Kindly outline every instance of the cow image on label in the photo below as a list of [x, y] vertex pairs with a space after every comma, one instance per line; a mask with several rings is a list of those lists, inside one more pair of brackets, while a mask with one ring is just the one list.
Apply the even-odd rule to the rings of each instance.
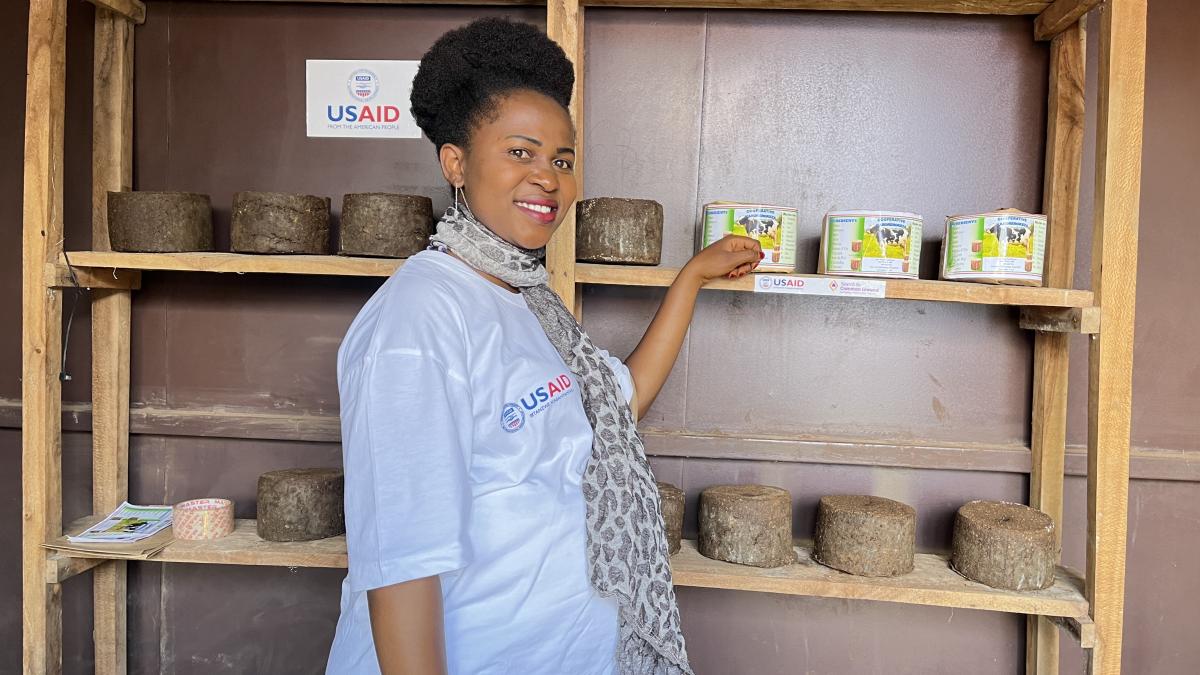
[[1001, 249], [1001, 255], [1006, 255], [1009, 245], [1015, 244], [1022, 247], [1022, 255], [1024, 255], [1024, 249], [1028, 249], [1030, 230], [1028, 226], [1017, 223], [1010, 223], [998, 222], [990, 225], [985, 232], [996, 237]]

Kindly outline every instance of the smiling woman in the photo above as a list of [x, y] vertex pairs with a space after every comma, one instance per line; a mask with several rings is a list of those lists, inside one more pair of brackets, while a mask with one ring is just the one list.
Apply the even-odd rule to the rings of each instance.
[[[480, 123], [472, 135], [469, 162], [464, 148], [448, 143], [442, 146], [439, 153], [444, 175], [450, 183], [461, 190], [472, 211], [493, 232], [508, 242], [525, 249], [539, 249], [545, 246], [578, 195], [574, 173], [574, 132], [567, 112], [559, 103], [533, 90], [508, 93], [498, 115]], [[529, 129], [540, 129], [541, 138], [529, 135]]]
[[413, 84], [413, 116], [434, 145], [442, 172], [455, 196], [427, 250], [413, 256], [368, 302], [349, 329], [338, 355], [349, 567], [328, 673], [689, 674], [656, 486], [634, 420], [652, 404], [680, 350], [700, 287], [712, 278], [748, 274], [763, 257], [757, 240], [730, 236], [703, 250], [680, 272], [641, 343], [625, 363], [595, 346], [547, 283], [543, 249], [577, 198], [573, 125], [568, 113], [574, 70], [561, 49], [534, 26], [486, 18], [446, 34], [424, 56]]
[[527, 249], [542, 248], [576, 198], [577, 186], [574, 178], [575, 132], [567, 110], [574, 82], [573, 68], [561, 50], [534, 26], [487, 18], [445, 35], [426, 55], [414, 81], [412, 102], [414, 117], [436, 147], [444, 176], [451, 186], [462, 191], [477, 217], [505, 241]]

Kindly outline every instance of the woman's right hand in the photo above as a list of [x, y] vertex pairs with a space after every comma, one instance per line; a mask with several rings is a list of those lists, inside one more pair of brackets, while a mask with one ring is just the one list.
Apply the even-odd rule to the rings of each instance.
[[702, 286], [712, 280], [721, 277], [738, 278], [753, 271], [764, 257], [759, 241], [749, 237], [734, 235], [728, 235], [699, 251], [685, 266], [679, 276], [687, 275]]

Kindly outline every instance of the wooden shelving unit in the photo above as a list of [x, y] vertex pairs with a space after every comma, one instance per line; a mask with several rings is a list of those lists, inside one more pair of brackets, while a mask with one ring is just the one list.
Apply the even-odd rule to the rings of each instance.
[[[1035, 339], [1030, 502], [1061, 524], [1069, 333], [1090, 333], [1087, 567], [1082, 575], [1060, 568], [1057, 584], [1033, 594], [997, 591], [957, 576], [942, 556], [921, 553], [914, 573], [889, 580], [849, 576], [812, 563], [806, 547], [797, 546], [798, 564], [769, 571], [703, 559], [690, 541], [671, 561], [676, 585], [908, 603], [1028, 614], [1027, 673], [1058, 673], [1059, 626], [1065, 627], [1088, 652], [1090, 673], [1120, 673], [1129, 453], [1129, 434], [1145, 43], [1146, 0], [548, 0], [546, 29], [574, 61], [577, 79], [571, 112], [582, 134], [584, 6], [834, 10], [1037, 15], [1033, 38], [1052, 41], [1044, 205], [1050, 224], [1045, 288], [1004, 287], [934, 281], [887, 281], [884, 303], [893, 299], [1021, 306], [1021, 325], [1038, 331]], [[95, 520], [95, 516], [62, 526], [61, 391], [58, 372], [62, 335], [62, 288], [77, 282], [92, 288], [93, 513], [106, 514], [128, 495], [130, 308], [143, 271], [388, 277], [403, 261], [327, 256], [253, 256], [222, 253], [184, 254], [128, 254], [109, 251], [105, 202], [107, 190], [132, 190], [132, 82], [134, 25], [143, 21], [147, 10], [139, 0], [88, 0], [96, 5], [93, 128], [93, 251], [63, 252], [62, 203], [66, 4], [71, 0], [30, 0], [23, 226], [23, 672], [37, 675], [61, 671], [61, 583], [93, 569], [96, 673], [118, 674], [126, 672], [126, 561], [52, 553], [42, 545]], [[152, 560], [163, 563], [345, 567], [345, 538], [282, 545], [258, 540], [253, 521], [239, 521], [235, 534], [215, 542], [174, 542]], [[1084, 14], [1098, 6], [1100, 59], [1091, 292], [1072, 289], [1084, 114]], [[574, 217], [569, 216], [547, 250], [552, 286], [577, 312], [582, 310], [580, 284], [663, 287], [673, 282], [677, 269], [575, 264]], [[752, 291], [752, 279], [713, 282], [710, 289]], [[523, 0], [479, 0], [478, 4], [542, 4]], [[405, 4], [404, 0], [319, 0], [323, 1]], [[792, 275], [813, 283], [828, 283], [828, 276]]]

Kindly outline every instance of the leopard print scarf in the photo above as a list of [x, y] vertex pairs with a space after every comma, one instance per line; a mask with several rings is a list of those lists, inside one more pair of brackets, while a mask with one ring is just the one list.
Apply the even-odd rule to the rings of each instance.
[[618, 598], [620, 631], [616, 657], [621, 675], [694, 675], [687, 658], [672, 581], [668, 550], [656, 485], [629, 407], [610, 366], [556, 293], [548, 285], [548, 274], [542, 262], [545, 249], [525, 250], [506, 242], [482, 225], [465, 205], [454, 204], [445, 212], [431, 241], [431, 249], [450, 250], [473, 267], [518, 288], [549, 339], [582, 386], [584, 410], [594, 432], [592, 451], [581, 482], [586, 506], [587, 550], [591, 584], [601, 596]]

